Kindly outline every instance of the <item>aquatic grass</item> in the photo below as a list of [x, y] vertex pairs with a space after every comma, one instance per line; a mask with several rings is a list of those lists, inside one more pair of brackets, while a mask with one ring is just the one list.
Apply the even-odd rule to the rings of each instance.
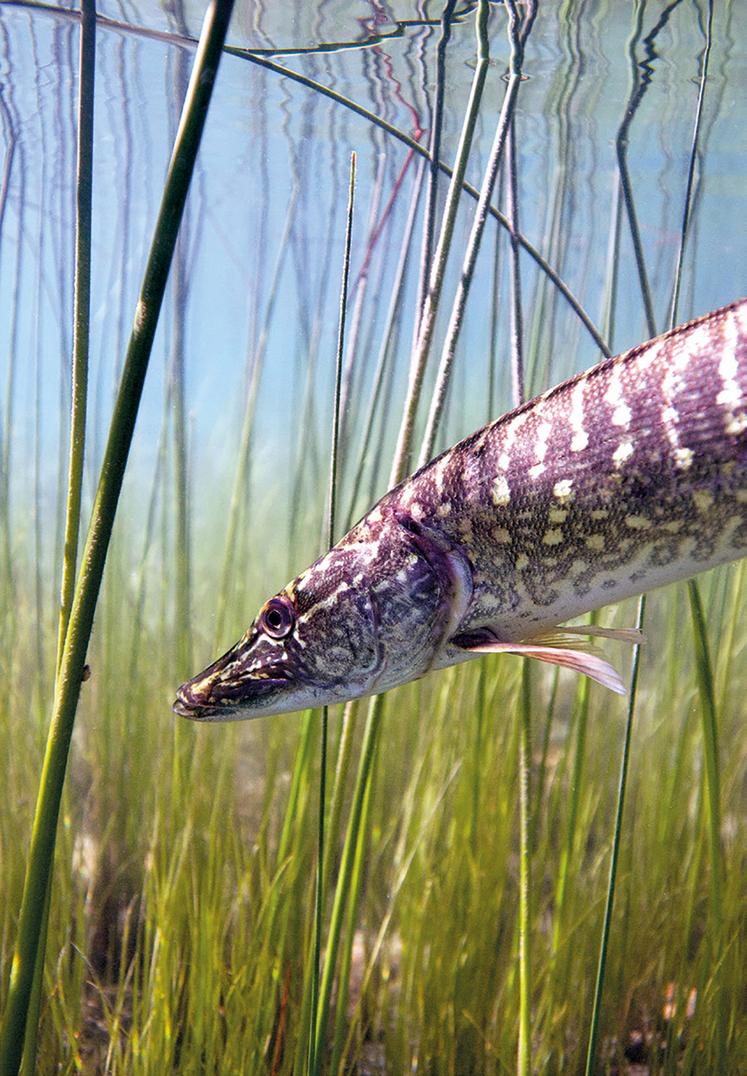
[[232, 9], [232, 0], [216, 0], [207, 13], [183, 119], [176, 141], [140, 299], [110, 433], [78, 583], [70, 613], [62, 659], [59, 667], [58, 684], [30, 847], [11, 978], [0, 1038], [0, 1068], [10, 1073], [19, 1067], [47, 887], [50, 883], [56, 826], [68, 754], [92, 623], [136, 415], [178, 229], [212, 91], [212, 85]]
[[[307, 1071], [311, 1073], [321, 1072], [323, 1066], [322, 1055], [326, 1034], [325, 1025], [319, 1023], [319, 986], [324, 907], [325, 861], [325, 831], [328, 722], [328, 706], [322, 708], [321, 723], [318, 835], [315, 898], [315, 917], [311, 999], [309, 1023]], [[350, 268], [356, 173], [356, 157], [354, 152], [350, 160], [349, 184], [340, 297], [340, 304], [332, 418], [326, 535], [326, 545], [331, 548], [335, 540], [341, 422], [343, 363]]]
[[[81, 8], [76, 187], [76, 237], [75, 247], [72, 379], [69, 462], [56, 662], [56, 674], [59, 675], [73, 598], [79, 540], [87, 405], [91, 274], [91, 226], [93, 171], [94, 92], [96, 39], [95, 4], [90, 0], [83, 0]], [[23, 1048], [22, 1072], [27, 1076], [35, 1070], [39, 1016], [46, 950], [48, 921], [51, 898], [51, 879], [47, 879], [45, 890]]]

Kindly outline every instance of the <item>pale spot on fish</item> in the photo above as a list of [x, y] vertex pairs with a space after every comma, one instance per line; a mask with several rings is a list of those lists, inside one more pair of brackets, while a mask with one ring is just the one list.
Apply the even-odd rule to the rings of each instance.
[[709, 491], [703, 490], [693, 491], [693, 501], [698, 511], [704, 512], [712, 507], [714, 500], [713, 496]]
[[561, 528], [551, 528], [544, 533], [543, 542], [545, 545], [552, 546], [559, 544], [563, 542], [563, 536]]
[[605, 538], [601, 535], [596, 534], [585, 537], [585, 543], [588, 548], [594, 551], [599, 552], [605, 548]]
[[535, 448], [536, 455], [538, 462], [542, 462], [546, 456], [548, 445], [547, 443], [553, 428], [550, 423], [545, 421], [540, 424], [538, 431], [538, 439]]
[[591, 519], [597, 521], [602, 520], [608, 517], [609, 513], [608, 509], [601, 508], [592, 510], [590, 514]]
[[741, 393], [738, 385], [736, 381], [727, 381], [725, 388], [719, 393], [716, 399], [717, 403], [725, 406], [732, 405], [738, 405], [741, 400]]
[[510, 543], [512, 539], [510, 533], [507, 529], [500, 527], [493, 529], [493, 536], [495, 541], [499, 543]]
[[517, 557], [515, 566], [517, 570], [522, 571], [526, 569], [529, 565], [529, 560], [527, 556], [522, 554]]
[[529, 469], [529, 476], [534, 479], [538, 478], [544, 473], [546, 469], [544, 463], [540, 463], [535, 465]]
[[747, 414], [741, 412], [737, 415], [730, 415], [725, 427], [727, 435], [736, 435], [742, 433], [747, 427]]
[[562, 503], [568, 500], [572, 497], [573, 489], [573, 482], [569, 479], [561, 479], [554, 484], [553, 491], [553, 496]]
[[625, 403], [621, 403], [615, 410], [612, 416], [612, 424], [619, 426], [627, 426], [630, 422], [632, 415], [630, 408]]
[[742, 433], [747, 427], [747, 415], [742, 411], [735, 413], [735, 409], [742, 403], [742, 393], [737, 380], [738, 364], [736, 353], [738, 340], [738, 328], [734, 312], [730, 312], [723, 323], [723, 351], [719, 366], [719, 373], [722, 379], [723, 386], [715, 401], [726, 408], [725, 429], [727, 435], [736, 435]]
[[589, 440], [588, 434], [584, 431], [581, 431], [575, 434], [571, 442], [571, 450], [575, 452], [583, 451], [588, 446]]
[[624, 522], [629, 528], [637, 530], [648, 530], [651, 526], [651, 522], [648, 518], [638, 515], [630, 515], [625, 517]]
[[674, 454], [673, 453], [676, 466], [681, 469], [687, 469], [691, 466], [693, 458], [693, 453], [691, 449], [686, 447], [680, 447], [675, 449]]
[[443, 503], [438, 506], [436, 510], [437, 516], [444, 518], [448, 516], [451, 512], [451, 507], [449, 503]]
[[620, 466], [634, 453], [634, 447], [631, 441], [623, 441], [618, 447], [613, 454], [613, 461], [616, 466]]
[[510, 488], [507, 480], [503, 475], [499, 475], [494, 481], [492, 489], [492, 499], [497, 506], [504, 506], [509, 504], [510, 500]]
[[568, 516], [568, 510], [560, 508], [554, 508], [549, 510], [549, 518], [551, 522], [558, 523], [563, 523]]

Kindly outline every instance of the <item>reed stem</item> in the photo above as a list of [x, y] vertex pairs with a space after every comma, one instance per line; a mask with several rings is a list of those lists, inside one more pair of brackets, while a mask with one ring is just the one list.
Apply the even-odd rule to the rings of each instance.
[[[312, 991], [310, 1014], [308, 1053], [308, 1071], [314, 1074], [322, 1072], [321, 1055], [324, 1048], [326, 1026], [318, 1024], [319, 989], [324, 891], [326, 787], [328, 728], [328, 706], [322, 708], [320, 764], [317, 866], [315, 893], [315, 924]], [[348, 289], [349, 282], [356, 171], [356, 155], [352, 152], [350, 162], [347, 212], [339, 314], [331, 440], [326, 541], [328, 548], [333, 545], [335, 536], [341, 416], [341, 398]]]

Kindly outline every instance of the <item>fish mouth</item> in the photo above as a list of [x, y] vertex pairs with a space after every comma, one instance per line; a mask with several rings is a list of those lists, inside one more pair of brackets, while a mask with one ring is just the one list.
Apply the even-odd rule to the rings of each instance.
[[291, 678], [285, 669], [275, 667], [257, 674], [239, 674], [227, 679], [222, 678], [221, 673], [231, 663], [226, 655], [202, 672], [179, 687], [172, 709], [177, 715], [194, 721], [213, 720], [222, 721], [244, 716], [252, 716], [244, 711], [256, 708], [258, 716], [262, 711], [264, 699], [269, 703], [271, 698], [278, 690], [289, 685]]

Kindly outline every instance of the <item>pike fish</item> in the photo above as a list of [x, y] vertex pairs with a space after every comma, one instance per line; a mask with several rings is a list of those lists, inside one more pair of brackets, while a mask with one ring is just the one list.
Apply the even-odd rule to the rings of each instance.
[[590, 368], [501, 417], [450, 448], [386, 494], [334, 547], [264, 604], [247, 633], [226, 654], [179, 688], [174, 711], [190, 719], [216, 721], [279, 714], [379, 693], [428, 673], [487, 653], [516, 653], [573, 669], [621, 693], [625, 690], [617, 672], [582, 635], [638, 640], [636, 631], [558, 625], [598, 608], [747, 555], [747, 300], [741, 300]]

